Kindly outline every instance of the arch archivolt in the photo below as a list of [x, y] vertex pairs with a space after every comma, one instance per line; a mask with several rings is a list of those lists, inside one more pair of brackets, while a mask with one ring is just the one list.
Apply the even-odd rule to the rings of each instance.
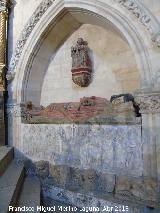
[[[62, 43], [77, 29], [83, 24], [87, 23], [92, 25], [93, 23], [106, 29], [109, 27], [125, 40], [133, 51], [140, 76], [141, 89], [147, 88], [151, 88], [153, 85], [152, 81], [154, 68], [153, 60], [151, 60], [153, 51], [153, 43], [151, 42], [151, 38], [159, 47], [159, 42], [158, 23], [152, 14], [138, 3], [138, 1], [134, 1], [137, 5], [133, 4], [133, 0], [53, 0], [44, 0], [31, 18], [23, 31], [16, 48], [10, 68], [11, 72], [15, 73], [15, 78], [11, 85], [13, 94], [12, 100], [14, 100], [18, 106], [22, 102], [27, 101], [27, 97], [29, 97], [28, 88], [32, 88], [36, 92], [41, 90], [44, 76], [44, 72], [50, 55], [55, 53]], [[21, 118], [14, 118], [12, 123], [14, 131], [13, 140], [13, 144], [18, 148], [23, 148], [23, 141], [22, 137], [23, 133], [21, 129], [23, 126], [21, 122]], [[141, 12], [149, 15], [144, 19], [140, 19], [145, 16], [137, 15]], [[40, 60], [43, 60], [43, 66], [38, 67], [37, 65]], [[40, 99], [40, 95], [36, 94], [37, 99]], [[146, 20], [143, 24], [142, 20]], [[130, 11], [133, 12], [128, 15]], [[126, 2], [128, 2], [128, 7]], [[128, 8], [133, 6], [133, 8]]]
[[[107, 29], [109, 25], [127, 41], [134, 53], [140, 74], [141, 82], [141, 88], [147, 88], [152, 86], [152, 64], [150, 58], [150, 50], [152, 47], [152, 43], [148, 34], [147, 37], [145, 27], [141, 26], [140, 22], [147, 27], [155, 39], [157, 34], [155, 30], [157, 23], [156, 19], [143, 7], [136, 0], [136, 5], [130, 0], [125, 1], [121, 0], [117, 1], [109, 0], [93, 1], [83, 0], [79, 1], [73, 0], [48, 0], [42, 2], [34, 14], [30, 19], [17, 43], [17, 47], [10, 66], [10, 71], [16, 73], [15, 79], [13, 82], [13, 89], [14, 99], [16, 99], [18, 103], [25, 100], [26, 94], [25, 94], [28, 82], [28, 77], [30, 74], [30, 68], [32, 67], [35, 55], [41, 53], [38, 51], [43, 49], [43, 42], [48, 34], [50, 32], [59, 25], [59, 30], [62, 29], [61, 22], [63, 15], [67, 14], [69, 21], [72, 21], [72, 27], [62, 35], [60, 40], [55, 44], [55, 50], [48, 49], [48, 56], [52, 50], [52, 54], [64, 40], [68, 36], [83, 23], [94, 23]], [[123, 5], [134, 14], [129, 16], [127, 15]], [[137, 15], [140, 21], [135, 21], [135, 16], [137, 19]], [[55, 36], [54, 32], [51, 36]], [[41, 82], [43, 78], [41, 75]], [[143, 15], [138, 15], [138, 13]]]

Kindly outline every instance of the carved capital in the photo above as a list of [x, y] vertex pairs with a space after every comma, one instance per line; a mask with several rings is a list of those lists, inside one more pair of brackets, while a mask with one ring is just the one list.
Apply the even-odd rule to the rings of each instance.
[[9, 82], [13, 81], [15, 77], [15, 73], [9, 72], [8, 74], [7, 72], [6, 78], [8, 82]]
[[11, 0], [1, 0], [0, 3], [0, 11], [2, 12], [7, 11], [7, 10], [11, 5], [12, 4]]
[[139, 107], [140, 109], [140, 113], [144, 114], [155, 113], [160, 113], [160, 93], [152, 92], [154, 93], [148, 93], [140, 94], [135, 97], [135, 101]]

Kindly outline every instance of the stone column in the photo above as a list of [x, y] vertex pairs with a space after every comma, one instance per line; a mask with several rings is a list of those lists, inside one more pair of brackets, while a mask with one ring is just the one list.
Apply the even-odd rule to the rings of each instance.
[[140, 112], [142, 115], [142, 132], [143, 152], [143, 156], [144, 162], [143, 160], [144, 170], [144, 176], [151, 178], [156, 178], [159, 182], [160, 180], [160, 92], [145, 92], [147, 93], [143, 93], [136, 95], [135, 101], [137, 102], [140, 108]]
[[8, 14], [8, 10], [10, 2], [10, 0], [1, 0], [0, 3], [0, 145], [4, 145], [5, 143], [5, 126], [4, 109], [5, 95], [6, 91], [5, 84], [5, 76], [7, 67], [6, 62], [7, 41], [7, 28]]

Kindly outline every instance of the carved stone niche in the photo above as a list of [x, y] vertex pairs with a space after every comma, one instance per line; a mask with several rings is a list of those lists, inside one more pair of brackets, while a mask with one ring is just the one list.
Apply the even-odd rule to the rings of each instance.
[[81, 87], [86, 87], [90, 84], [91, 80], [92, 67], [91, 62], [89, 55], [89, 52], [88, 43], [81, 38], [80, 37], [77, 41], [77, 42], [76, 46], [71, 48], [72, 66], [72, 71], [71, 69], [72, 75], [72, 79], [74, 83]]

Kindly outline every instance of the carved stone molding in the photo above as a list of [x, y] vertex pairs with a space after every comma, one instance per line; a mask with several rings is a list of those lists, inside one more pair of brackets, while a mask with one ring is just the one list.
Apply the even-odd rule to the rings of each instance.
[[7, 4], [7, 0], [1, 0], [0, 3], [0, 11], [5, 11], [6, 9]]
[[15, 73], [9, 72], [6, 76], [7, 81], [12, 81], [14, 79], [15, 75]]
[[126, 8], [130, 11], [131, 11], [134, 16], [143, 24], [150, 33], [151, 35], [151, 40], [155, 43], [157, 47], [160, 47], [160, 30], [158, 33], [154, 33], [157, 32], [157, 29], [155, 30], [155, 21], [156, 22], [147, 10], [145, 10], [141, 4], [136, 0], [117, 0], [117, 2], [124, 6]]
[[[15, 52], [12, 58], [10, 65], [9, 72], [14, 72], [17, 66], [19, 59], [21, 55], [26, 42], [30, 35], [32, 31], [43, 15], [49, 8], [54, 2], [56, 0], [43, 0], [38, 7], [31, 17], [26, 25], [23, 30], [17, 43], [15, 50]], [[152, 41], [159, 47], [160, 47], [160, 33], [157, 34], [157, 30], [155, 34], [155, 24], [157, 28], [158, 25], [159, 27], [159, 23], [153, 15], [150, 15], [151, 13], [142, 7], [142, 5], [136, 0], [114, 0], [119, 3], [125, 7], [135, 15], [140, 21], [149, 31], [152, 37]], [[3, 6], [3, 1], [5, 2], [5, 0], [1, 1]]]
[[2, 0], [0, 3], [0, 89], [1, 91], [5, 90], [5, 80], [6, 64], [6, 57], [7, 41], [7, 29], [8, 13], [8, 9], [11, 2], [9, 1], [11, 0]]
[[8, 118], [10, 118], [17, 117], [15, 118], [21, 117], [25, 118], [27, 116], [27, 112], [26, 114], [24, 104], [20, 104], [14, 103], [12, 104], [7, 104], [7, 114]]
[[160, 93], [152, 92], [154, 93], [148, 93], [140, 94], [135, 97], [135, 101], [138, 105], [140, 109], [140, 113], [144, 114], [155, 113], [160, 113]]
[[1, 0], [0, 3], [0, 12], [8, 10], [6, 9], [9, 8], [11, 6], [12, 2], [11, 0]]
[[14, 76], [13, 71], [14, 71], [16, 67], [22, 52], [26, 42], [30, 35], [32, 31], [43, 15], [52, 4], [55, 0], [43, 0], [38, 7], [34, 13], [31, 17], [28, 22], [24, 28], [16, 45], [14, 57], [13, 58], [10, 65], [10, 70], [8, 74]]

